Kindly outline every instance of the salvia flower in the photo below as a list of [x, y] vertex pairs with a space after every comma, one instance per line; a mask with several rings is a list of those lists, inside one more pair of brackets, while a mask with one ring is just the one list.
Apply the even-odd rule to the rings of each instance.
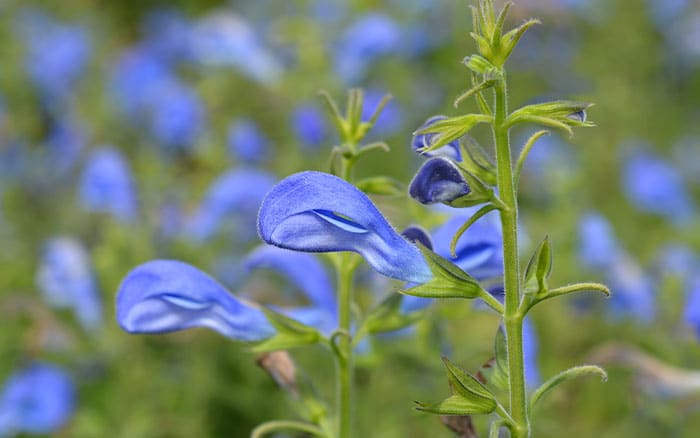
[[305, 296], [310, 303], [302, 306], [275, 308], [275, 309], [307, 325], [317, 328], [324, 334], [329, 335], [337, 326], [337, 307], [333, 285], [323, 265], [314, 255], [287, 250], [272, 246], [259, 246], [244, 259], [244, 264], [248, 272], [259, 269], [267, 269], [281, 274]]
[[541, 377], [538, 362], [538, 352], [539, 348], [537, 334], [534, 326], [528, 318], [523, 319], [523, 350], [525, 374], [526, 385], [530, 388], [536, 388], [541, 382]]
[[700, 275], [696, 274], [689, 280], [687, 287], [688, 293], [683, 316], [685, 321], [693, 330], [696, 336], [700, 337]]
[[641, 267], [630, 257], [625, 255], [619, 258], [609, 268], [607, 274], [609, 287], [612, 292], [610, 303], [611, 312], [614, 317], [626, 317], [630, 316], [643, 323], [650, 323], [656, 315], [655, 286], [653, 279], [643, 271]]
[[[377, 135], [387, 136], [396, 132], [402, 127], [403, 119], [403, 112], [395, 99], [391, 99], [386, 104], [377, 118], [372, 130]], [[388, 93], [375, 89], [369, 89], [364, 93], [361, 120], [364, 122], [369, 122], [380, 103]]]
[[177, 81], [169, 81], [158, 86], [158, 90], [152, 95], [152, 99], [149, 103], [149, 127], [151, 135], [165, 150], [187, 150], [193, 147], [203, 130], [206, 116], [204, 105], [195, 90], [183, 82]]
[[255, 215], [265, 194], [274, 186], [276, 180], [274, 176], [264, 171], [252, 169], [235, 169], [225, 173], [215, 180], [208, 190], [203, 201], [196, 211], [186, 227], [185, 231], [187, 235], [195, 239], [204, 240], [214, 235], [224, 220], [234, 217], [239, 219], [238, 227], [241, 237], [245, 238], [250, 230], [251, 235], [255, 235]]
[[131, 172], [126, 160], [118, 150], [111, 147], [101, 147], [92, 152], [82, 173], [79, 189], [79, 201], [81, 206], [88, 211], [112, 214], [119, 221], [130, 221], [136, 218], [137, 212], [137, 204], [135, 186]]
[[262, 239], [269, 244], [298, 251], [318, 252], [352, 251], [361, 254], [375, 270], [386, 276], [416, 283], [424, 283], [432, 277], [430, 270], [417, 247], [402, 237], [395, 231], [365, 194], [347, 182], [332, 175], [313, 171], [306, 171], [289, 176], [276, 185], [263, 200], [258, 219], [258, 230]]
[[37, 284], [45, 299], [50, 305], [59, 308], [72, 308], [85, 329], [96, 329], [101, 325], [102, 317], [101, 300], [88, 253], [78, 241], [68, 237], [55, 237], [45, 244], [36, 278]]
[[188, 264], [172, 260], [154, 260], [143, 264], [130, 271], [119, 286], [116, 302], [116, 314], [119, 325], [128, 333], [167, 333], [195, 327], [206, 327], [232, 339], [244, 341], [258, 341], [274, 335], [274, 331], [261, 310], [236, 298], [215, 280], [200, 270]]
[[174, 76], [168, 63], [149, 49], [138, 46], [126, 51], [119, 56], [112, 68], [112, 73], [109, 83], [109, 91], [117, 107], [124, 115], [137, 121], [147, 113], [161, 86], [175, 80]]
[[0, 396], [0, 436], [12, 436], [20, 434], [36, 434], [47, 435], [56, 432], [66, 424], [75, 410], [75, 392], [73, 383], [65, 371], [53, 365], [45, 363], [35, 363], [12, 374], [7, 380]]
[[227, 141], [230, 155], [244, 162], [254, 163], [264, 161], [268, 153], [269, 143], [267, 139], [261, 131], [256, 123], [250, 119], [242, 118], [233, 122], [229, 127]]
[[[433, 139], [439, 134], [435, 133], [414, 133], [411, 143], [411, 146], [413, 150], [429, 157], [438, 156], [443, 156], [451, 158], [457, 161], [461, 161], [462, 159], [459, 140], [455, 140], [435, 150], [424, 152], [420, 152], [423, 149], [429, 148]], [[420, 126], [416, 132], [431, 126], [441, 120], [447, 119], [447, 117], [443, 115], [437, 115], [429, 118]]]
[[448, 159], [443, 157], [435, 157], [426, 161], [417, 172], [410, 184], [409, 189], [410, 196], [422, 204], [444, 203], [449, 204], [471, 193], [471, 189], [462, 173], [455, 163]]

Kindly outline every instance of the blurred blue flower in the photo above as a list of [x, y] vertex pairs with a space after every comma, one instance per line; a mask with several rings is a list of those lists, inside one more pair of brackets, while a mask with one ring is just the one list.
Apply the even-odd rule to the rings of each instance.
[[[433, 244], [430, 235], [422, 228], [414, 225], [406, 228], [400, 234], [409, 241], [413, 243], [419, 243], [431, 250], [433, 250]], [[401, 300], [400, 311], [405, 314], [411, 313], [417, 311], [427, 308], [433, 301], [433, 299], [409, 295], [403, 295]], [[407, 289], [414, 286], [415, 284], [410, 283], [403, 288]]]
[[[429, 157], [440, 156], [444, 156], [455, 160], [456, 161], [461, 161], [462, 159], [459, 140], [455, 140], [435, 150], [427, 152], [421, 154]], [[433, 133], [421, 134], [414, 133], [411, 143], [411, 146], [414, 151], [418, 151], [420, 149], [429, 147], [434, 138], [437, 134]], [[432, 125], [439, 121], [448, 118], [440, 114], [427, 119], [416, 131], [419, 131]]]
[[130, 271], [122, 282], [117, 293], [116, 304], [116, 314], [119, 325], [128, 333], [166, 333], [196, 327], [206, 327], [232, 339], [244, 341], [258, 341], [274, 335], [274, 330], [261, 310], [235, 298], [222, 286], [208, 275], [189, 264], [172, 260], [155, 260], [143, 264]]
[[[403, 113], [395, 99], [391, 99], [385, 106], [377, 119], [372, 131], [376, 134], [382, 136], [387, 136], [397, 132], [402, 127], [403, 119]], [[364, 96], [361, 118], [363, 122], [369, 121], [383, 98], [385, 97], [386, 93], [375, 89], [369, 89], [365, 91]]]
[[264, 161], [267, 157], [269, 146], [269, 142], [253, 120], [246, 118], [240, 118], [232, 123], [229, 127], [227, 139], [229, 153], [234, 157], [244, 162], [254, 163]]
[[101, 147], [94, 150], [89, 157], [81, 177], [78, 193], [81, 207], [88, 211], [111, 214], [120, 221], [131, 221], [135, 219], [137, 214], [137, 203], [135, 186], [128, 163], [119, 151], [111, 147]]
[[700, 275], [695, 274], [690, 280], [687, 286], [687, 299], [684, 310], [684, 321], [691, 326], [696, 336], [700, 337]]
[[649, 323], [654, 319], [656, 311], [654, 280], [644, 272], [636, 262], [626, 255], [618, 258], [608, 269], [606, 282], [612, 292], [609, 307], [614, 317], [632, 317], [643, 323]]
[[194, 89], [181, 82], [169, 81], [159, 86], [150, 103], [150, 132], [159, 144], [167, 150], [187, 150], [193, 147], [204, 128], [205, 112], [204, 105]]
[[449, 204], [457, 199], [467, 195], [472, 191], [456, 164], [449, 159], [442, 157], [433, 157], [428, 160], [422, 165], [413, 178], [409, 187], [409, 195], [420, 203], [425, 204], [444, 203]]
[[146, 48], [137, 46], [122, 53], [116, 61], [113, 67], [109, 83], [109, 91], [117, 106], [124, 115], [138, 122], [147, 114], [152, 102], [162, 86], [175, 80], [168, 63]]
[[315, 106], [307, 104], [298, 107], [292, 112], [291, 121], [292, 128], [301, 145], [306, 148], [315, 148], [321, 146], [326, 139], [328, 134], [328, 130], [323, 113]]
[[280, 77], [282, 72], [281, 64], [266, 47], [250, 25], [237, 15], [222, 10], [208, 15], [198, 21], [192, 30], [190, 44], [190, 55], [194, 61], [207, 65], [220, 66], [230, 66], [235, 68], [252, 79], [265, 84], [275, 83]]
[[604, 269], [612, 265], [621, 255], [622, 251], [615, 237], [610, 223], [601, 215], [595, 212], [590, 212], [583, 214], [579, 222], [578, 231], [580, 243], [579, 254], [581, 261], [587, 266], [596, 269]]
[[99, 328], [102, 323], [102, 317], [101, 300], [91, 264], [89, 255], [83, 246], [77, 240], [67, 237], [54, 237], [45, 243], [36, 279], [37, 285], [49, 305], [59, 308], [71, 308], [76, 314], [79, 321], [86, 330], [93, 330]]
[[21, 434], [35, 434], [48, 435], [58, 431], [67, 423], [75, 409], [75, 390], [70, 377], [61, 369], [53, 365], [45, 363], [35, 363], [12, 374], [5, 383], [0, 399], [0, 436], [13, 436]]
[[641, 210], [661, 215], [678, 224], [687, 223], [695, 213], [695, 206], [687, 190], [683, 179], [678, 170], [658, 156], [650, 152], [642, 150], [635, 150], [628, 154], [624, 160], [622, 183], [625, 193], [630, 201]]
[[370, 12], [359, 18], [344, 31], [335, 52], [335, 67], [339, 76], [348, 82], [355, 82], [363, 77], [371, 63], [381, 57], [398, 51], [401, 40], [401, 28], [391, 17], [377, 12]]
[[652, 18], [660, 30], [664, 30], [687, 9], [690, 3], [690, 0], [646, 0], [647, 6]]
[[185, 229], [185, 233], [192, 238], [202, 240], [207, 239], [214, 235], [224, 220], [228, 218], [235, 217], [239, 222], [237, 227], [240, 237], [245, 238], [255, 235], [255, 216], [265, 195], [275, 185], [276, 177], [264, 171], [251, 169], [237, 169], [226, 172], [215, 180], [208, 190], [201, 204], [195, 212]]
[[69, 96], [73, 91], [73, 86], [83, 73], [90, 55], [91, 48], [90, 37], [86, 29], [78, 25], [61, 23], [38, 11], [26, 11], [19, 21], [19, 27], [20, 35], [27, 45], [27, 54], [25, 60], [25, 68], [29, 77], [37, 89], [48, 99], [63, 99]]
[[249, 272], [258, 269], [268, 269], [283, 275], [290, 282], [299, 289], [308, 300], [310, 304], [293, 307], [275, 307], [275, 309], [305, 324], [316, 328], [326, 335], [330, 335], [338, 327], [337, 316], [337, 307], [334, 288], [330, 279], [323, 265], [314, 255], [287, 250], [271, 246], [261, 246], [250, 253], [244, 260], [244, 265]]
[[264, 199], [259, 213], [258, 230], [261, 238], [269, 244], [298, 251], [316, 252], [352, 251], [361, 254], [374, 269], [386, 276], [412, 282], [424, 283], [432, 277], [430, 270], [417, 247], [402, 237], [395, 231], [365, 194], [347, 182], [332, 175], [319, 172], [307, 171], [289, 176], [276, 185]]

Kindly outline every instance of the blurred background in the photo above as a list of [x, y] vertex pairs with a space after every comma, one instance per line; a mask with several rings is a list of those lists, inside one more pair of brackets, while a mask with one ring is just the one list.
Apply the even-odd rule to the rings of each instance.
[[[374, 153], [357, 164], [356, 176], [387, 175], [406, 185], [422, 160], [410, 150], [411, 133], [430, 116], [477, 110], [472, 101], [455, 110], [451, 101], [469, 86], [469, 75], [461, 60], [474, 52], [467, 0], [110, 1], [78, 0], [69, 2], [4, 0], [0, 8], [0, 436], [115, 437], [246, 437], [257, 423], [276, 418], [297, 418], [292, 401], [260, 367], [249, 347], [201, 329], [160, 336], [133, 336], [119, 330], [112, 305], [121, 278], [136, 265], [155, 258], [177, 258], [204, 269], [237, 294], [292, 303], [301, 295], [278, 276], [245, 268], [245, 255], [256, 246], [255, 216], [261, 197], [276, 180], [303, 169], [328, 170], [329, 153], [338, 140], [318, 91], [323, 89], [342, 102], [349, 87], [363, 87], [368, 118], [385, 92], [393, 96], [368, 139], [387, 141], [392, 151]], [[603, 385], [593, 379], [566, 383], [534, 410], [535, 436], [610, 437], [693, 437], [700, 426], [700, 215], [700, 6], [692, 0], [520, 0], [512, 10], [511, 25], [534, 16], [544, 23], [527, 32], [508, 64], [511, 107], [560, 97], [595, 102], [587, 117], [598, 125], [571, 138], [554, 133], [535, 145], [521, 183], [523, 259], [546, 234], [553, 243], [555, 262], [551, 285], [588, 280], [608, 283], [614, 294], [608, 301], [594, 295], [549, 302], [531, 313], [528, 371], [532, 385], [570, 366], [588, 362], [605, 363], [611, 378]], [[454, 436], [436, 417], [413, 410], [413, 400], [438, 400], [448, 394], [440, 353], [474, 371], [490, 357], [497, 319], [479, 307], [435, 303], [410, 334], [373, 339], [357, 364], [358, 436], [388, 437]], [[445, 219], [407, 197], [404, 191], [372, 198], [398, 229], [415, 222], [431, 229]], [[333, 362], [322, 349], [305, 349], [292, 352], [301, 372], [316, 384], [320, 397], [332, 401]], [[365, 273], [359, 281], [361, 306], [366, 307], [399, 286]], [[537, 127], [514, 130], [512, 138], [516, 151]], [[478, 128], [473, 136], [491, 151], [488, 129]], [[483, 432], [487, 419], [476, 419]]]

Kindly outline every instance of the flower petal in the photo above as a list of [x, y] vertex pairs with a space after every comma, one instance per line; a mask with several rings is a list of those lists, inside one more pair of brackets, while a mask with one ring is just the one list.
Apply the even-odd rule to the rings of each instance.
[[411, 182], [409, 189], [410, 196], [423, 204], [448, 203], [456, 199], [469, 194], [471, 190], [458, 168], [451, 160], [441, 157], [436, 157], [430, 159], [423, 164], [416, 174]]
[[116, 302], [118, 323], [126, 331], [132, 333], [166, 333], [194, 327], [207, 327], [233, 339], [245, 341], [257, 341], [273, 335], [274, 331], [262, 311], [236, 299], [222, 286], [208, 275], [189, 264], [172, 260], [154, 260], [141, 265], [130, 272], [120, 286]]
[[258, 231], [263, 240], [273, 245], [298, 251], [315, 252], [353, 251], [362, 255], [372, 267], [380, 273], [389, 277], [415, 282], [424, 283], [432, 277], [429, 269], [418, 248], [400, 236], [391, 226], [366, 195], [347, 182], [332, 175], [319, 172], [308, 171], [291, 175], [276, 185], [263, 201], [258, 220]]

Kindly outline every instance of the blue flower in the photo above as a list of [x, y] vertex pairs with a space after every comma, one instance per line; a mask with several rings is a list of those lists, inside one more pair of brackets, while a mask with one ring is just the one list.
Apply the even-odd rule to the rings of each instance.
[[686, 245], [674, 244], [668, 244], [660, 249], [656, 265], [659, 270], [661, 275], [671, 275], [679, 279], [684, 281], [690, 278], [700, 267], [697, 256], [693, 250]]
[[82, 126], [75, 120], [67, 118], [63, 118], [55, 121], [51, 126], [46, 141], [46, 145], [48, 150], [51, 168], [59, 173], [63, 173], [71, 169], [78, 159], [86, 144], [86, 135]]
[[[409, 226], [402, 231], [401, 235], [409, 241], [413, 243], [419, 243], [431, 250], [433, 250], [433, 245], [432, 240], [428, 233], [423, 228], [416, 226]], [[434, 299], [408, 295], [403, 295], [400, 306], [400, 311], [405, 314], [415, 312], [426, 308], [431, 305]], [[403, 288], [407, 289], [414, 286], [415, 284], [410, 283]]]
[[93, 151], [89, 158], [80, 180], [79, 193], [79, 200], [82, 207], [88, 211], [112, 214], [117, 219], [121, 221], [130, 221], [136, 218], [137, 212], [137, 203], [134, 182], [127, 162], [118, 150], [110, 147], [102, 147]]
[[579, 254], [582, 262], [587, 266], [597, 269], [604, 269], [612, 265], [620, 256], [622, 251], [615, 237], [610, 223], [600, 214], [593, 212], [588, 212], [582, 216], [578, 227], [578, 231], [580, 242]]
[[361, 17], [347, 28], [342, 36], [336, 54], [336, 70], [341, 77], [350, 83], [362, 77], [372, 62], [381, 57], [397, 51], [401, 40], [401, 28], [392, 18], [380, 13], [372, 12]]
[[303, 105], [296, 108], [292, 114], [291, 121], [292, 128], [303, 147], [315, 148], [321, 145], [325, 140], [328, 134], [328, 130], [323, 113], [315, 106], [311, 105]]
[[298, 251], [317, 252], [352, 251], [361, 254], [374, 269], [385, 276], [423, 284], [432, 277], [430, 270], [417, 247], [400, 236], [390, 225], [365, 194], [347, 182], [332, 175], [319, 172], [307, 171], [289, 176], [276, 185], [263, 200], [258, 219], [258, 230], [261, 238], [269, 244]]
[[[462, 159], [459, 140], [455, 140], [435, 150], [427, 152], [421, 154], [429, 157], [440, 156], [444, 156], [460, 162]], [[414, 133], [411, 143], [412, 149], [417, 152], [421, 149], [429, 147], [434, 138], [438, 134], [434, 133], [420, 134]], [[446, 119], [447, 117], [443, 115], [437, 115], [429, 118], [416, 130], [419, 131], [433, 125], [437, 122]]]
[[[250, 231], [254, 236], [255, 230], [255, 215], [265, 195], [275, 184], [275, 177], [263, 171], [250, 169], [239, 169], [229, 171], [217, 178], [208, 190], [202, 203], [195, 213], [186, 229], [186, 234], [194, 238], [203, 240], [211, 237], [216, 232], [222, 221], [229, 217], [236, 217], [243, 221], [238, 228], [243, 233]], [[247, 224], [246, 219], [250, 219], [250, 225]]]
[[449, 159], [442, 157], [435, 157], [426, 161], [417, 172], [410, 184], [409, 189], [410, 196], [423, 204], [445, 203], [448, 204], [470, 193], [471, 189], [457, 165]]
[[269, 143], [267, 139], [260, 130], [255, 122], [246, 118], [235, 120], [229, 127], [227, 141], [230, 154], [234, 157], [242, 161], [251, 163], [264, 161], [268, 153]]
[[206, 65], [221, 66], [231, 66], [237, 69], [252, 79], [265, 84], [275, 83], [280, 77], [282, 72], [282, 66], [269, 50], [265, 48], [261, 40], [248, 23], [235, 14], [224, 12], [215, 12], [198, 21], [192, 30], [190, 42], [190, 55], [195, 61]]
[[208, 275], [189, 264], [172, 260], [155, 260], [143, 264], [132, 270], [122, 282], [117, 293], [116, 306], [117, 321], [124, 330], [130, 333], [166, 333], [196, 327], [204, 327], [212, 329], [229, 338], [244, 341], [258, 341], [274, 335], [274, 331], [261, 310], [237, 299], [222, 286]]
[[166, 60], [177, 60], [188, 55], [190, 35], [190, 24], [187, 19], [180, 11], [173, 9], [159, 9], [148, 13], [142, 25], [142, 29], [144, 36], [143, 45], [154, 53]]
[[695, 206], [680, 173], [671, 165], [653, 153], [641, 150], [636, 150], [629, 155], [624, 162], [622, 183], [625, 193], [631, 202], [640, 210], [661, 215], [679, 224], [687, 223], [695, 213]]
[[280, 273], [303, 293], [310, 303], [305, 306], [275, 308], [281, 312], [305, 324], [316, 328], [326, 335], [330, 335], [338, 326], [337, 317], [337, 307], [334, 288], [328, 275], [323, 266], [314, 255], [291, 251], [271, 246], [261, 246], [250, 253], [244, 260], [245, 267], [249, 272], [258, 269], [268, 269]]
[[53, 365], [42, 363], [35, 363], [11, 375], [6, 382], [0, 398], [0, 437], [25, 433], [47, 435], [57, 431], [65, 425], [75, 410], [75, 390], [70, 377], [61, 369]]
[[102, 324], [102, 316], [101, 301], [88, 254], [81, 244], [76, 240], [66, 237], [57, 237], [50, 240], [45, 244], [36, 280], [38, 287], [50, 305], [59, 308], [72, 308], [83, 327], [87, 330], [97, 329]]
[[72, 93], [75, 82], [79, 79], [83, 72], [90, 55], [91, 47], [89, 34], [84, 28], [78, 25], [67, 24], [56, 21], [40, 12], [30, 11], [23, 18], [20, 23], [20, 31], [27, 45], [28, 52], [25, 61], [25, 68], [34, 85], [49, 99], [62, 99], [67, 97]]
[[152, 100], [149, 104], [150, 116], [150, 133], [164, 148], [171, 150], [187, 150], [192, 148], [203, 130], [205, 117], [205, 108], [195, 90], [182, 82], [170, 81], [159, 86], [157, 92], [152, 96]]

